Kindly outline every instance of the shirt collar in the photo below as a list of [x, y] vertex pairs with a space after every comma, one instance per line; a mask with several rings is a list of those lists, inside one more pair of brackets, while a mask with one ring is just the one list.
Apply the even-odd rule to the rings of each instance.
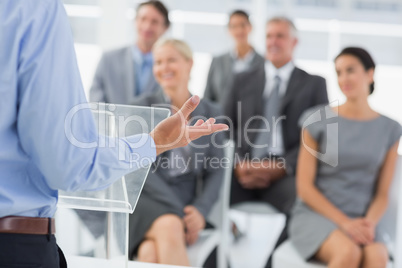
[[254, 49], [252, 49], [244, 56], [246, 57], [240, 58], [239, 59], [238, 54], [236, 50], [237, 49], [234, 49], [230, 51], [231, 58], [232, 57], [235, 61], [240, 60], [238, 61], [243, 61], [248, 63], [251, 62], [255, 54], [255, 53]]
[[[162, 88], [160, 88], [160, 92], [161, 92], [160, 94], [162, 95], [162, 99], [163, 103], [161, 104], [169, 104], [169, 105], [171, 104], [171, 100], [170, 97], [166, 94], [164, 92]], [[190, 98], [194, 95], [190, 93]], [[179, 106], [178, 108], [180, 108]]]
[[269, 61], [267, 61], [266, 64], [267, 75], [268, 79], [274, 79], [274, 77], [278, 75], [283, 83], [289, 80], [294, 68], [295, 68], [293, 61], [290, 61], [283, 66], [278, 69]]
[[153, 61], [153, 57], [152, 52], [143, 53], [138, 47], [137, 45], [134, 45], [132, 50], [133, 52], [133, 56], [135, 63], [141, 66], [142, 65], [144, 61], [148, 63], [152, 63]]

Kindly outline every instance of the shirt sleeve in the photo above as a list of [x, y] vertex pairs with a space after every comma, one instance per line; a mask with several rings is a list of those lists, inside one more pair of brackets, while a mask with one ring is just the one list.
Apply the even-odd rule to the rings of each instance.
[[138, 168], [131, 160], [139, 157], [148, 159], [148, 161], [138, 161], [142, 165], [146, 165], [155, 160], [156, 154], [154, 142], [150, 136], [146, 134], [115, 140], [114, 146], [101, 147], [97, 144], [98, 136], [93, 117], [86, 101], [76, 61], [71, 31], [65, 11], [61, 1], [37, 1], [41, 6], [40, 12], [20, 26], [25, 30], [21, 36], [18, 69], [18, 102], [17, 129], [22, 148], [35, 166], [43, 175], [49, 186], [53, 189], [60, 189], [69, 191], [82, 190], [96, 190], [106, 187], [125, 174]]

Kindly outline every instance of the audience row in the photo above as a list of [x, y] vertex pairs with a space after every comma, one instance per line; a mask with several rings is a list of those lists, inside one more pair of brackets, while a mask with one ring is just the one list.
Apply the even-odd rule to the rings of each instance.
[[[325, 78], [307, 73], [294, 64], [294, 51], [298, 42], [297, 29], [291, 20], [285, 17], [270, 18], [266, 25], [266, 52], [264, 56], [258, 54], [247, 39], [252, 29], [247, 12], [238, 9], [230, 14], [228, 30], [236, 46], [224, 54], [213, 58], [206, 83], [204, 98], [191, 116], [188, 124], [196, 124], [199, 118], [220, 118], [231, 127], [226, 138], [232, 138], [236, 143], [230, 201], [231, 205], [249, 201], [266, 202], [287, 216], [287, 225], [276, 244], [277, 246], [289, 238], [305, 260], [317, 259], [333, 267], [385, 267], [388, 259], [387, 249], [377, 225], [387, 206], [388, 194], [396, 163], [399, 140], [402, 132], [400, 124], [372, 109], [367, 99], [374, 89], [375, 62], [367, 51], [358, 47], [349, 47], [342, 50], [334, 61], [339, 87], [347, 100], [335, 108], [329, 105]], [[130, 257], [149, 262], [180, 265], [189, 265], [185, 247], [196, 242], [200, 231], [211, 226], [206, 219], [218, 196], [224, 170], [211, 165], [211, 158], [223, 158], [224, 133], [219, 133], [161, 155], [152, 167], [134, 213], [130, 218]], [[192, 51], [184, 41], [161, 38], [170, 25], [168, 10], [160, 1], [147, 1], [138, 6], [135, 21], [137, 39], [134, 45], [106, 52], [100, 60], [90, 92], [90, 101], [149, 106], [156, 105], [171, 105], [172, 114], [191, 96], [188, 86], [193, 62]], [[271, 268], [271, 259], [266, 265]]]

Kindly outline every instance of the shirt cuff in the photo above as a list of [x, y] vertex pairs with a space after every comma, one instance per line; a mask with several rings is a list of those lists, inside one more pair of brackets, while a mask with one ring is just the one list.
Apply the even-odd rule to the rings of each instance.
[[152, 164], [156, 159], [156, 146], [154, 141], [152, 137], [148, 134], [144, 133], [145, 134], [140, 134], [126, 137], [121, 139], [125, 145], [126, 149], [128, 146], [128, 150], [126, 150], [126, 161], [130, 162], [131, 165], [136, 169], [146, 167]]

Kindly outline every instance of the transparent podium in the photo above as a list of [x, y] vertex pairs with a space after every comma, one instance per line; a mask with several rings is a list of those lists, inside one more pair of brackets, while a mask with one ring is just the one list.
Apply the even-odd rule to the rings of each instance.
[[[128, 213], [133, 213], [149, 170], [150, 166], [136, 170], [118, 180], [105, 190], [89, 192], [59, 192], [58, 209], [56, 213], [56, 233], [57, 241], [67, 257], [68, 262], [68, 256], [86, 256], [105, 259], [108, 263], [108, 267], [127, 267], [128, 257]], [[91, 103], [90, 107], [100, 134], [98, 144], [100, 146], [107, 146], [109, 139], [104, 137], [116, 137], [120, 138], [142, 133], [148, 133], [161, 121], [170, 115], [170, 110], [161, 108], [132, 106], [98, 103]]]

